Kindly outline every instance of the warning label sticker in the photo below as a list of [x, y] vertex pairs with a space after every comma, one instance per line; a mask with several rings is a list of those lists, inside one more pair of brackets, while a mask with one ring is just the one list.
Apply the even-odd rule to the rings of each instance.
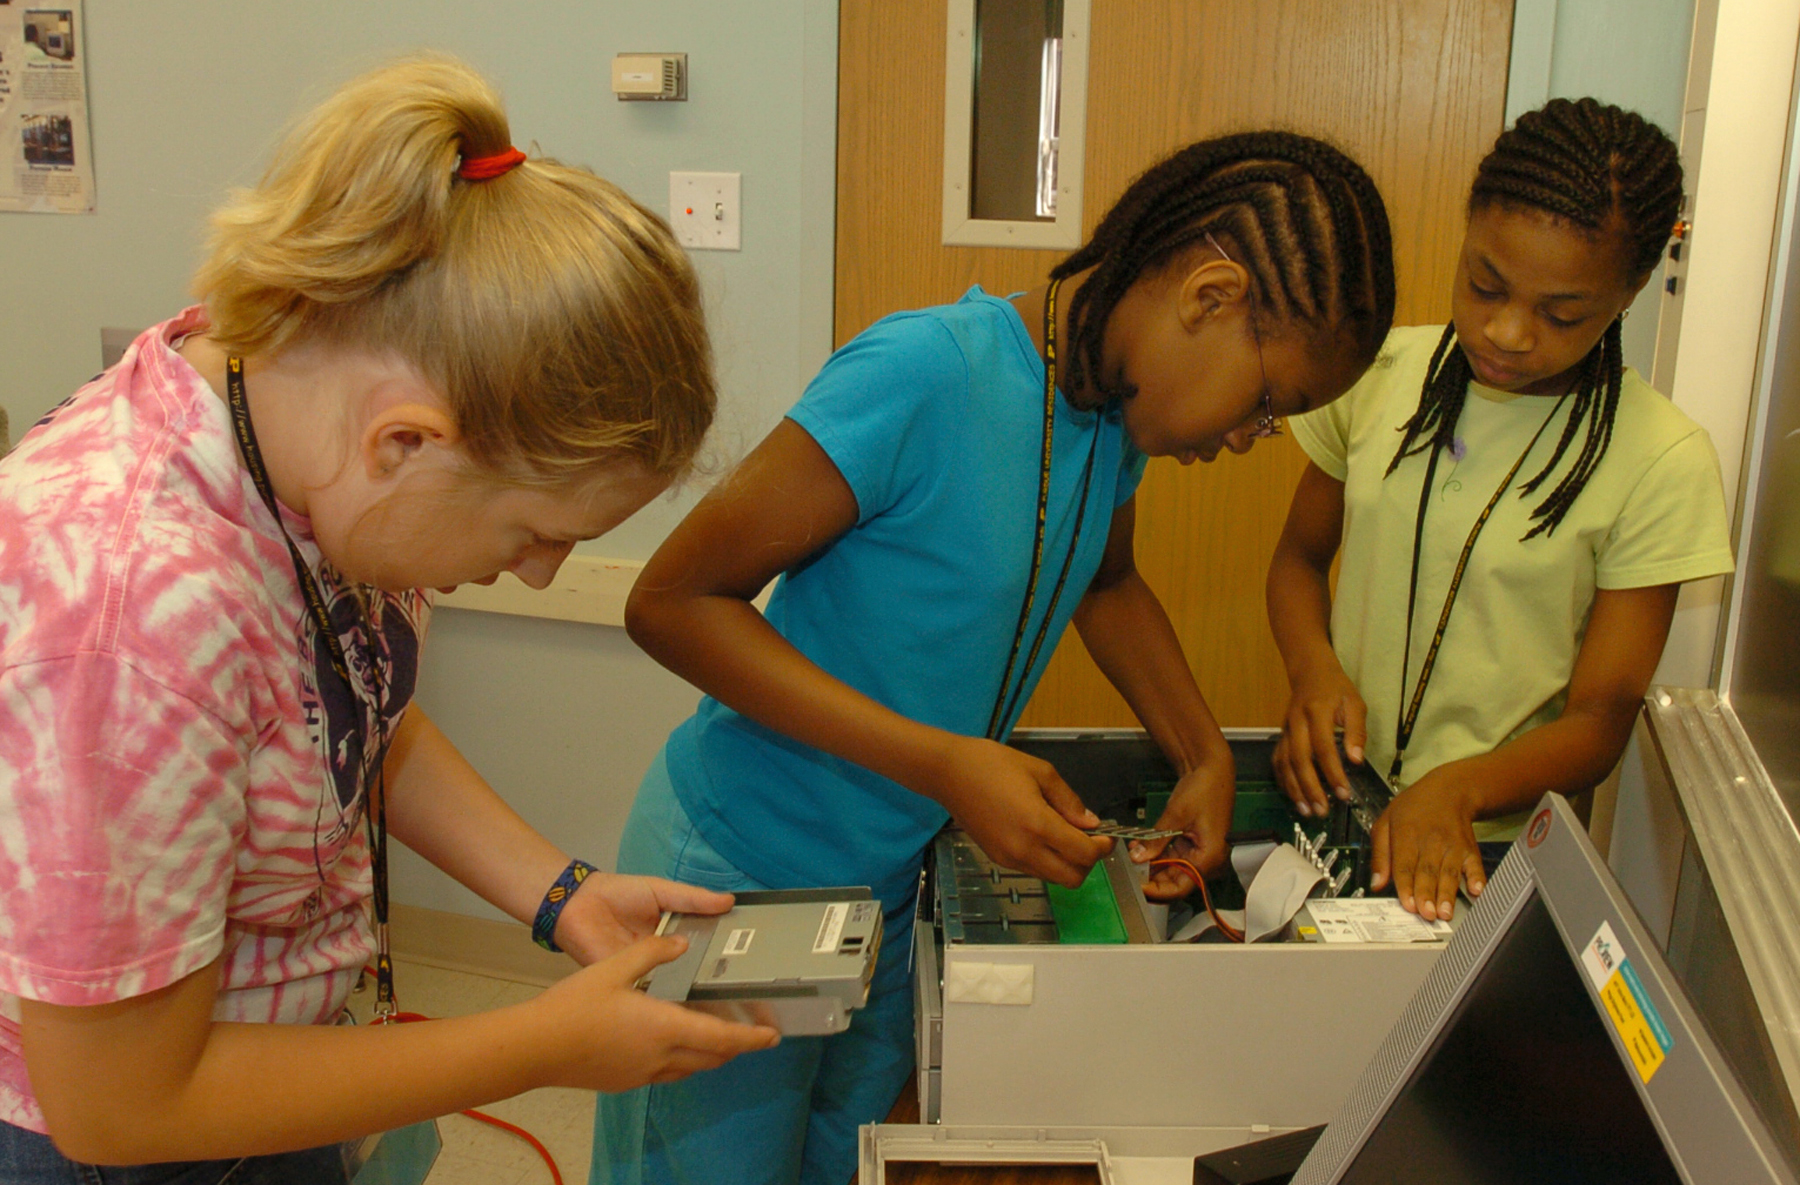
[[1643, 1082], [1648, 1084], [1673, 1046], [1673, 1037], [1607, 921], [1603, 922], [1582, 954], [1583, 967], [1598, 993], [1605, 1010]]
[[1406, 911], [1397, 900], [1389, 898], [1340, 899], [1313, 900], [1306, 902], [1323, 942], [1343, 944], [1445, 942], [1454, 931], [1448, 922], [1428, 921]]

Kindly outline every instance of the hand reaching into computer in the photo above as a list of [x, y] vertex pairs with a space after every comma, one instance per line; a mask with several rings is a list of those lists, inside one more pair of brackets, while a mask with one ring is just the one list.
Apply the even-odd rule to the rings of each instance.
[[1470, 897], [1478, 897], [1485, 887], [1485, 873], [1473, 826], [1476, 811], [1466, 780], [1458, 776], [1456, 762], [1435, 769], [1395, 797], [1378, 820], [1372, 834], [1372, 890], [1380, 890], [1392, 882], [1402, 906], [1428, 920], [1450, 919], [1460, 882], [1466, 882]]
[[[1129, 849], [1133, 862], [1144, 863], [1166, 858], [1183, 861], [1200, 874], [1208, 874], [1225, 862], [1236, 789], [1235, 766], [1228, 748], [1204, 760], [1179, 781], [1167, 806], [1155, 824], [1157, 829], [1180, 829], [1184, 835], [1172, 839], [1134, 842]], [[1196, 889], [1194, 874], [1177, 862], [1154, 868], [1145, 884], [1145, 897], [1160, 901], [1181, 899]]]

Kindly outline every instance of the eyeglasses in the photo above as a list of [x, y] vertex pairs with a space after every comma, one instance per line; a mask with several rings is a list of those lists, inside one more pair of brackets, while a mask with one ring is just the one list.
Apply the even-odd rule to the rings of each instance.
[[[1258, 416], [1247, 435], [1250, 440], [1265, 439], [1281, 435], [1282, 429], [1272, 407], [1272, 392], [1267, 379], [1266, 368], [1259, 336], [1252, 318], [1249, 326], [1252, 338], [1256, 346], [1262, 380], [1262, 398], [1263, 414]], [[1233, 262], [1209, 231], [1204, 234], [1207, 241], [1227, 262]]]

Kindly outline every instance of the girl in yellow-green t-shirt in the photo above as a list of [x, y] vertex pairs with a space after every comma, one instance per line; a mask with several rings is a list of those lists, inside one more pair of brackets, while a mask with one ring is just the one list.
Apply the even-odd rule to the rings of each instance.
[[[1717, 458], [1707, 434], [1621, 362], [1620, 321], [1656, 265], [1678, 215], [1683, 177], [1674, 143], [1642, 117], [1590, 99], [1555, 101], [1520, 118], [1482, 162], [1470, 194], [1467, 229], [1452, 293], [1452, 325], [1394, 329], [1377, 363], [1343, 400], [1291, 422], [1309, 459], [1267, 578], [1270, 619], [1292, 686], [1275, 773], [1302, 814], [1324, 814], [1331, 794], [1349, 796], [1333, 733], [1341, 727], [1349, 759], [1368, 763], [1400, 790], [1373, 834], [1376, 888], [1391, 882], [1404, 905], [1427, 918], [1449, 916], [1460, 880], [1477, 896], [1486, 883], [1478, 842], [1512, 837], [1517, 818], [1549, 790], [1572, 795], [1598, 784], [1617, 763], [1668, 635], [1680, 582], [1730, 572], [1732, 561]], [[1344, 560], [1334, 601], [1327, 576], [1341, 545]]]

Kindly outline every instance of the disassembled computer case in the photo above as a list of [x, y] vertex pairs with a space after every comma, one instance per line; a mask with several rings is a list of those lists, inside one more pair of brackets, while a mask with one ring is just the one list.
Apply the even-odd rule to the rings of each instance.
[[[1131, 1165], [1167, 1165], [1272, 1134], [1326, 1123], [1436, 961], [1445, 942], [1326, 944], [1307, 934], [1304, 913], [1280, 940], [1249, 944], [1164, 942], [1159, 908], [1147, 902], [1122, 842], [1077, 892], [998, 869], [961, 834], [950, 830], [937, 839], [921, 894], [914, 942], [920, 1124], [864, 1127], [861, 1180], [878, 1183], [885, 1162], [1094, 1163], [1108, 1181], [1131, 1181]], [[1233, 842], [1302, 837], [1299, 848], [1330, 868], [1324, 891], [1352, 895], [1369, 882], [1369, 831], [1389, 795], [1373, 772], [1351, 766], [1354, 797], [1324, 820], [1300, 820], [1272, 781], [1272, 730], [1227, 730], [1240, 781]], [[1097, 815], [1120, 823], [1153, 824], [1176, 780], [1164, 758], [1140, 730], [1046, 730], [1015, 733], [1012, 744], [1051, 762]]]

